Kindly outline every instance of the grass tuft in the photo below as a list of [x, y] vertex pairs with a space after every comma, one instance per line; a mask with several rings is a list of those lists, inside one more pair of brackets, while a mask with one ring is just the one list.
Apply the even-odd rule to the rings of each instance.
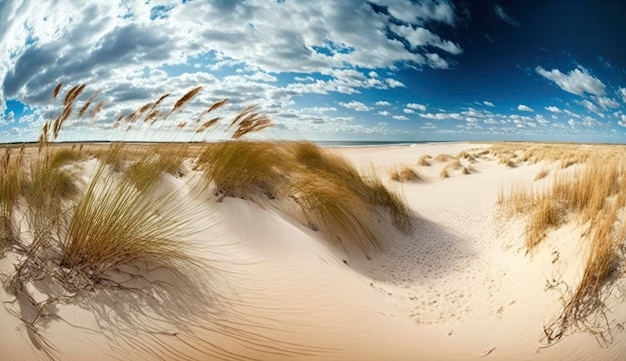
[[165, 207], [168, 197], [157, 198], [138, 191], [130, 182], [111, 173], [103, 165], [97, 172], [85, 193], [76, 204], [62, 241], [63, 253], [62, 267], [76, 268], [100, 273], [114, 266], [139, 260], [170, 266], [175, 269], [178, 262], [190, 262], [193, 260], [184, 252], [185, 244], [179, 240], [188, 235], [184, 229], [185, 222], [176, 217], [175, 209]]
[[399, 170], [393, 170], [390, 174], [390, 179], [397, 182], [417, 182], [423, 180], [421, 176], [414, 170], [408, 167], [405, 167]]
[[420, 166], [431, 166], [429, 159], [431, 159], [431, 157], [427, 155], [423, 155], [425, 156], [420, 157], [417, 163]]

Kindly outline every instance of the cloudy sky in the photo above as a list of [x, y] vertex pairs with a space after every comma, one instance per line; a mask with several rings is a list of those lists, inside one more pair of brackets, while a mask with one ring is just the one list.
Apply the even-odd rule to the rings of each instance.
[[[621, 1], [546, 0], [527, 1], [369, 0], [324, 1], [294, 0], [63, 1], [0, 0], [0, 142], [35, 140], [44, 122], [58, 114], [60, 104], [52, 102], [51, 91], [61, 81], [65, 89], [85, 82], [88, 88], [78, 101], [79, 105], [100, 89], [97, 101], [106, 100], [105, 108], [94, 121], [73, 120], [64, 135], [66, 140], [105, 139], [115, 136], [189, 139], [194, 128], [176, 129], [175, 125], [192, 118], [218, 99], [230, 99], [219, 115], [227, 118], [247, 105], [255, 104], [277, 124], [267, 135], [279, 139], [347, 140], [534, 140], [626, 142], [626, 27], [621, 24], [626, 7]], [[171, 93], [167, 107], [195, 85], [204, 88], [183, 111], [149, 132], [133, 129], [125, 135], [111, 126], [120, 114], [128, 114], [165, 93]]]

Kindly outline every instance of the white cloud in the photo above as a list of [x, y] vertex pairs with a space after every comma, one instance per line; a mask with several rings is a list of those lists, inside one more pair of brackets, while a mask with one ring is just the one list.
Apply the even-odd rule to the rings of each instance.
[[421, 111], [421, 112], [426, 111], [426, 106], [421, 104], [415, 103], [408, 103], [406, 106], [407, 108], [416, 110]]
[[528, 106], [524, 105], [525, 104], [520, 104], [519, 106], [518, 104], [517, 110], [520, 111], [530, 112], [534, 112], [534, 110]]
[[494, 6], [494, 10], [498, 18], [507, 23], [514, 26], [520, 26], [519, 22], [518, 22], [507, 14], [506, 13], [501, 5], [497, 4]]
[[561, 113], [562, 111], [558, 107], [554, 106], [548, 106], [546, 107], [545, 108], [545, 109], [551, 112], [556, 113]]
[[379, 111], [377, 114], [384, 116], [388, 116], [389, 114], [389, 112], [387, 111]]
[[624, 88], [620, 87], [618, 90], [618, 94], [619, 94], [622, 100], [622, 101], [626, 103], [626, 88]]
[[386, 79], [386, 82], [391, 88], [406, 87], [402, 82], [396, 80], [396, 79], [395, 79], [390, 78]]
[[12, 111], [10, 111], [5, 115], [1, 113], [0, 114], [0, 126], [3, 126], [14, 123], [15, 121], [14, 112]]
[[549, 121], [545, 119], [546, 118], [542, 115], [539, 115], [539, 114], [535, 116], [535, 121], [540, 124], [543, 125], [545, 125], [549, 123]]
[[618, 121], [617, 124], [622, 127], [626, 128], [626, 115], [622, 115], [621, 118], [622, 119]]
[[490, 107], [495, 107], [495, 106], [492, 102], [488, 101], [483, 101], [483, 104]]
[[555, 69], [548, 71], [539, 66], [535, 70], [537, 73], [545, 78], [554, 82], [563, 90], [567, 92], [581, 96], [585, 93], [587, 93], [600, 96], [605, 94], [605, 85], [598, 79], [589, 74], [585, 68], [581, 67], [573, 70], [566, 74], [557, 69]]
[[390, 106], [391, 104], [390, 102], [386, 101], [378, 101], [374, 104], [377, 106]]
[[394, 119], [399, 120], [407, 120], [410, 119], [405, 116], [401, 115], [400, 115], [396, 115], [391, 117]]
[[457, 113], [449, 113], [442, 112], [438, 113], [424, 113], [419, 115], [423, 118], [437, 120], [446, 120], [450, 119], [455, 120], [464, 120], [464, 118], [461, 114]]
[[602, 96], [593, 96], [594, 101], [603, 109], [606, 110], [610, 108], [616, 108], [620, 106], [616, 101], [610, 98]]
[[347, 103], [343, 102], [339, 102], [339, 105], [346, 108], [361, 112], [368, 111], [371, 109], [363, 103], [362, 102], [354, 101], [354, 100]]
[[437, 21], [453, 25], [455, 20], [454, 7], [445, 0], [441, 1], [437, 0], [426, 0], [418, 2], [401, 1], [393, 0], [374, 0], [373, 2], [379, 5], [386, 6], [390, 14], [394, 17], [405, 22], [413, 24], [425, 22], [431, 20]]
[[409, 114], [414, 114], [415, 112], [415, 111], [411, 109], [405, 108], [403, 111], [404, 113]]
[[462, 53], [462, 50], [459, 45], [447, 40], [443, 40], [437, 35], [422, 27], [416, 27], [400, 25], [392, 26], [391, 30], [405, 38], [411, 46], [412, 49], [415, 50], [421, 47], [432, 46], [440, 49], [455, 55]]
[[600, 109], [593, 103], [590, 101], [585, 99], [585, 100], [580, 101], [580, 105], [581, 104], [589, 111], [599, 114], [601, 113]]

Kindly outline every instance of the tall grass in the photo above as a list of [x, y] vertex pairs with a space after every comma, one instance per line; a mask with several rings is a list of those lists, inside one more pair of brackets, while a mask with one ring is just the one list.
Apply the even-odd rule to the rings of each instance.
[[546, 327], [546, 335], [549, 342], [560, 340], [568, 330], [574, 327], [593, 333], [597, 337], [605, 341], [610, 335], [610, 328], [607, 323], [600, 325], [606, 308], [604, 301], [609, 293], [608, 289], [625, 262], [625, 252], [623, 245], [626, 229], [624, 219], [617, 216], [625, 211], [626, 202], [626, 189], [622, 186], [626, 178], [626, 163], [601, 151], [598, 147], [595, 152], [590, 152], [580, 159], [585, 159], [585, 166], [567, 174], [559, 172], [553, 176], [551, 183], [542, 189], [535, 186], [516, 185], [506, 193], [501, 189], [497, 200], [509, 216], [517, 214], [527, 215], [528, 219], [525, 243], [529, 253], [540, 244], [549, 230], [556, 229], [570, 219], [588, 228], [587, 235], [581, 238], [586, 241], [589, 250], [582, 278], [575, 288], [566, 287], [564, 307], [560, 316]]
[[77, 203], [73, 211], [65, 234], [62, 240], [63, 252], [62, 267], [95, 270], [101, 272], [121, 263], [127, 263], [139, 260], [176, 267], [176, 263], [191, 261], [191, 257], [185, 253], [185, 243], [180, 240], [189, 235], [185, 227], [186, 221], [177, 217], [176, 210], [166, 207], [168, 199], [149, 195], [136, 189], [133, 184], [102, 167], [96, 173], [84, 194]]
[[380, 227], [376, 221], [379, 212], [388, 210], [397, 228], [406, 231], [410, 226], [411, 214], [403, 199], [385, 188], [377, 177], [362, 177], [359, 173], [348, 161], [336, 154], [328, 152], [309, 142], [265, 142], [229, 141], [207, 145], [197, 159], [198, 167], [202, 169], [206, 186], [214, 185], [216, 190], [224, 196], [246, 198], [256, 200], [293, 197], [297, 200], [300, 210], [310, 225], [322, 231], [336, 244], [339, 238], [344, 245], [348, 242], [355, 244], [366, 253], [384, 248], [385, 235], [378, 231]]
[[0, 255], [7, 245], [15, 243], [17, 236], [17, 227], [16, 220], [14, 216], [20, 195], [23, 182], [25, 178], [23, 167], [24, 147], [20, 149], [19, 154], [15, 155], [10, 147], [6, 147], [4, 151], [4, 155], [0, 160]]
[[260, 195], [264, 195], [273, 198], [277, 196], [279, 191], [283, 189], [286, 181], [286, 176], [292, 165], [283, 149], [268, 142], [256, 142], [232, 141], [206, 145], [204, 150], [199, 154], [197, 162], [203, 170], [203, 175], [207, 185], [213, 182], [218, 191], [227, 197], [235, 197], [254, 198]]

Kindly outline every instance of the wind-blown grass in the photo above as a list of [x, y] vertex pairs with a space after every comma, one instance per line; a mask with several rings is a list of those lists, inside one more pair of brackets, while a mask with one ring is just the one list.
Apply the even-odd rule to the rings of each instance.
[[589, 251], [582, 278], [575, 288], [565, 287], [562, 315], [546, 326], [545, 334], [548, 342], [559, 341], [572, 327], [593, 333], [601, 343], [609, 343], [610, 331], [609, 321], [602, 315], [606, 310], [605, 299], [609, 293], [608, 289], [625, 262], [625, 252], [623, 245], [626, 229], [624, 219], [619, 219], [618, 214], [623, 214], [626, 204], [626, 190], [622, 185], [626, 176], [626, 163], [608, 155], [599, 150], [584, 157], [586, 165], [566, 175], [562, 173], [555, 174], [550, 184], [542, 189], [535, 186], [518, 185], [511, 188], [507, 194], [500, 190], [498, 201], [509, 216], [517, 214], [529, 215], [525, 243], [529, 253], [545, 238], [547, 231], [560, 227], [568, 218], [588, 228], [582, 238], [586, 241]]
[[284, 188], [283, 184], [287, 181], [285, 176], [292, 165], [283, 149], [266, 142], [229, 141], [207, 145], [198, 157], [197, 162], [203, 170], [204, 179], [207, 185], [213, 182], [218, 192], [229, 197], [250, 197], [254, 198], [260, 195], [264, 195], [270, 198], [276, 197], [278, 192]]
[[137, 260], [148, 261], [175, 267], [177, 262], [189, 262], [193, 259], [184, 252], [185, 245], [181, 240], [188, 236], [184, 227], [186, 221], [178, 219], [174, 210], [168, 210], [165, 206], [166, 198], [151, 196], [136, 189], [134, 185], [122, 178], [115, 177], [103, 167], [99, 169], [86, 191], [74, 209], [67, 227], [67, 232], [62, 239], [63, 255], [61, 266], [65, 267], [103, 271], [121, 263], [129, 263]]
[[391, 171], [390, 175], [390, 179], [397, 182], [417, 182], [422, 180], [422, 177], [414, 170], [408, 167], [404, 167], [399, 170], [397, 169]]
[[400, 229], [406, 231], [410, 226], [411, 214], [403, 199], [386, 189], [377, 177], [363, 178], [348, 161], [336, 154], [328, 152], [308, 142], [291, 142], [287, 143], [267, 142], [231, 141], [207, 145], [197, 159], [198, 166], [202, 169], [206, 185], [214, 185], [217, 192], [229, 197], [240, 197], [256, 200], [294, 197], [298, 202], [301, 211], [310, 225], [320, 229], [336, 244], [340, 238], [343, 242], [353, 242], [366, 253], [384, 248], [384, 234], [378, 231], [379, 225], [374, 221], [380, 211], [389, 211], [395, 225]]
[[22, 162], [23, 164], [24, 147], [22, 147], [18, 155], [14, 155], [10, 147], [5, 147], [4, 155], [0, 160], [0, 255], [2, 254], [5, 247], [15, 243], [17, 235], [17, 227], [14, 215], [25, 177]]

